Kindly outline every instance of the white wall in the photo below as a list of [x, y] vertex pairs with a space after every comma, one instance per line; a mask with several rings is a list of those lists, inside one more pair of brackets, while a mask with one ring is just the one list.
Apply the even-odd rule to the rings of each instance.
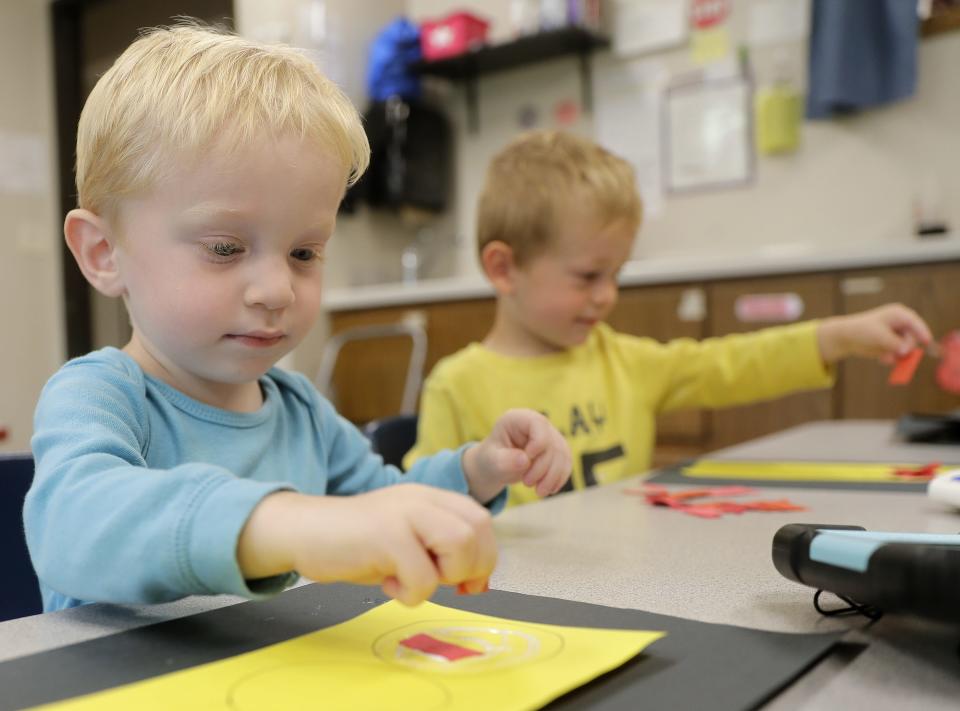
[[[828, 249], [840, 244], [911, 240], [913, 232], [913, 204], [919, 193], [932, 181], [937, 187], [948, 223], [960, 227], [960, 174], [955, 165], [960, 152], [960, 131], [956, 129], [960, 108], [960, 86], [954, 71], [960, 64], [960, 31], [920, 41], [919, 83], [916, 95], [910, 100], [840, 120], [804, 122], [801, 148], [793, 155], [757, 158], [755, 179], [750, 186], [666, 197], [660, 214], [645, 222], [634, 252], [638, 258], [753, 250], [783, 244]], [[465, 236], [458, 261], [462, 271], [474, 271], [473, 242], [476, 198], [482, 182], [483, 170], [493, 153], [520, 130], [516, 117], [522, 106], [538, 107], [541, 127], [552, 127], [552, 108], [560, 99], [581, 99], [575, 59], [560, 59], [486, 77], [480, 81], [480, 133], [466, 132], [463, 99], [449, 103], [460, 127], [456, 231]], [[409, 0], [411, 15], [419, 20], [466, 7], [492, 20], [494, 37], [506, 38], [509, 34], [508, 3], [452, 2], [444, 0]], [[752, 56], [758, 82], [769, 81], [776, 57], [783, 57], [800, 87], [805, 85], [806, 41], [799, 41], [777, 47], [753, 49]], [[594, 57], [594, 77], [625, 61], [641, 64], [654, 60], [672, 74], [694, 68], [687, 46], [635, 59], [619, 60], [606, 51]], [[737, 2], [728, 24], [734, 45], [746, 38], [751, 2]], [[570, 129], [594, 136], [594, 118], [586, 113]]]
[[9, 428], [9, 438], [0, 444], [0, 452], [28, 449], [34, 406], [44, 382], [64, 362], [65, 347], [60, 270], [60, 227], [55, 184], [55, 142], [52, 69], [48, 6], [43, 0], [0, 0], [0, 84], [3, 88], [3, 99], [0, 103], [0, 283], [0, 425]]

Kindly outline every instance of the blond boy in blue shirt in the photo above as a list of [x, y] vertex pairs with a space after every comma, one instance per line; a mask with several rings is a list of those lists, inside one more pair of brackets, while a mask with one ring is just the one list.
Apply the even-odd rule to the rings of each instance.
[[24, 510], [27, 539], [48, 611], [92, 601], [156, 603], [193, 594], [231, 593], [256, 598], [277, 593], [299, 574], [314, 580], [381, 584], [386, 594], [410, 605], [427, 599], [439, 584], [462, 584], [469, 593], [482, 591], [495, 564], [496, 550], [488, 509], [502, 506], [504, 485], [522, 480], [546, 494], [562, 486], [571, 469], [567, 445], [542, 416], [527, 409], [506, 413], [479, 444], [436, 455], [404, 476], [372, 453], [364, 437], [339, 415], [304, 376], [272, 367], [312, 328], [321, 306], [322, 261], [345, 189], [367, 166], [369, 147], [356, 110], [301, 52], [185, 24], [148, 32], [130, 46], [96, 84], [82, 112], [77, 141], [78, 203], [65, 219], [66, 241], [86, 279], [103, 294], [125, 300], [133, 335], [123, 349], [106, 348], [69, 362], [48, 382], [37, 405], [33, 446], [37, 473]]
[[[489, 169], [478, 209], [479, 259], [497, 295], [495, 322], [486, 338], [439, 362], [424, 384], [416, 445], [404, 461], [408, 467], [423, 456], [484, 436], [501, 413], [512, 407], [533, 408], [546, 414], [566, 437], [575, 458], [570, 487], [579, 488], [618, 480], [648, 470], [655, 437], [655, 418], [659, 413], [688, 408], [732, 406], [832, 384], [831, 364], [850, 356], [875, 357], [888, 362], [931, 338], [927, 325], [913, 311], [900, 305], [888, 305], [872, 311], [701, 341], [679, 339], [665, 344], [612, 331], [603, 321], [617, 302], [619, 271], [630, 255], [641, 218], [641, 205], [630, 165], [589, 140], [564, 132], [540, 131], [521, 136], [495, 156]], [[510, 486], [509, 504], [527, 503], [542, 495], [520, 483]]]

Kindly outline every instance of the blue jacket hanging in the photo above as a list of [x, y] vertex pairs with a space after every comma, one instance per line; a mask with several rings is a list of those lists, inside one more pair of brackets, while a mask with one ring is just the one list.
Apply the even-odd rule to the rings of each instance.
[[913, 94], [916, 86], [918, 35], [917, 0], [814, 0], [809, 55], [809, 82], [806, 112], [807, 118], [825, 118], [903, 99]]

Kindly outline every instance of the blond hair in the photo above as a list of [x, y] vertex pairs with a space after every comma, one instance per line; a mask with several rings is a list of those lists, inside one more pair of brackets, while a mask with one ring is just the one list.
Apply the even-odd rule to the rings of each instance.
[[636, 230], [640, 225], [642, 210], [632, 168], [627, 162], [587, 139], [563, 131], [544, 130], [522, 134], [498, 153], [490, 164], [479, 202], [477, 220], [479, 252], [492, 241], [502, 241], [512, 248], [516, 263], [521, 264], [548, 247], [567, 208], [593, 210], [593, 215], [603, 226], [624, 219]]
[[369, 163], [369, 145], [357, 112], [345, 94], [298, 49], [280, 45], [264, 45], [187, 19], [174, 26], [148, 29], [131, 44], [99, 80], [84, 105], [78, 127], [76, 175], [79, 206], [100, 214], [112, 214], [121, 198], [146, 190], [186, 160], [199, 160], [204, 150], [216, 145], [231, 151], [258, 137], [291, 133], [316, 144], [343, 164], [345, 187], [358, 179]]

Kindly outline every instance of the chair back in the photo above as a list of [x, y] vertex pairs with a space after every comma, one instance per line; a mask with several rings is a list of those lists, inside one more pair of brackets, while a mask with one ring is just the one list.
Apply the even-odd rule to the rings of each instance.
[[414, 414], [402, 414], [372, 421], [363, 427], [364, 434], [370, 439], [373, 451], [382, 456], [385, 463], [393, 465], [403, 470], [402, 462], [403, 458], [416, 442], [418, 416]]
[[23, 504], [34, 475], [34, 462], [31, 453], [15, 453], [11, 454], [0, 454], [0, 563], [2, 567], [4, 580], [0, 585], [0, 621], [36, 614], [42, 612], [42, 602], [37, 578], [27, 548], [23, 524]]
[[337, 360], [342, 349], [347, 343], [402, 337], [411, 339], [411, 350], [399, 412], [405, 414], [415, 413], [427, 354], [427, 334], [423, 324], [414, 317], [400, 322], [352, 327], [335, 334], [328, 339], [323, 350], [320, 366], [315, 381], [318, 388], [336, 406], [336, 395], [333, 385], [333, 376]]

